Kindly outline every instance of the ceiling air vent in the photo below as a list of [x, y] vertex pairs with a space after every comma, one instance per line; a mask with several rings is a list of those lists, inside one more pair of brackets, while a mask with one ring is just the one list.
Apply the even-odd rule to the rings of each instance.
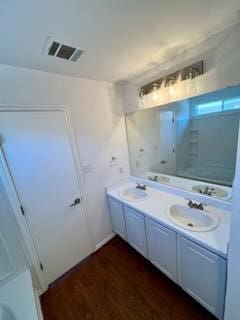
[[64, 59], [69, 60], [74, 62], [78, 60], [81, 55], [82, 55], [83, 51], [67, 45], [61, 43], [57, 41], [53, 41], [48, 37], [45, 44], [43, 51], [43, 53], [45, 53], [50, 56], [58, 57]]
[[52, 42], [52, 44], [50, 48], [49, 49], [48, 54], [54, 56], [60, 45], [60, 44], [56, 42]]

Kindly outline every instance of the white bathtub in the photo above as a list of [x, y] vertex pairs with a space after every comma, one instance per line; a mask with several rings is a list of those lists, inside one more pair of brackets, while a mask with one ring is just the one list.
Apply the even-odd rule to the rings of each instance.
[[199, 165], [197, 166], [191, 165], [177, 172], [177, 176], [193, 179], [200, 180], [208, 182], [213, 183], [229, 186], [231, 186], [233, 181], [234, 175], [235, 170], [232, 168], [226, 168], [215, 166]]
[[32, 283], [31, 275], [29, 269], [14, 278], [7, 283], [0, 287], [0, 320], [39, 320], [36, 304], [35, 296]]

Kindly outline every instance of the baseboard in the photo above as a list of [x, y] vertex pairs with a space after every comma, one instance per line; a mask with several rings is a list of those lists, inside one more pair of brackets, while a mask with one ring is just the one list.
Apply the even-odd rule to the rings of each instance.
[[49, 286], [45, 287], [47, 288], [42, 289], [42, 288], [37, 290], [38, 295], [39, 297], [48, 290]]
[[35, 297], [36, 306], [38, 317], [39, 320], [44, 320], [42, 312], [40, 300], [38, 291], [36, 290], [34, 291]]
[[96, 250], [95, 251], [99, 250], [100, 248], [113, 238], [116, 234], [115, 233], [111, 233], [111, 234], [98, 244], [96, 246]]

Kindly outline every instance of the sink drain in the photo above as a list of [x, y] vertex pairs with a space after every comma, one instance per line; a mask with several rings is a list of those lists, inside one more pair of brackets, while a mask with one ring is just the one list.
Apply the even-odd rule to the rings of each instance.
[[194, 227], [195, 226], [191, 223], [186, 224], [190, 227]]

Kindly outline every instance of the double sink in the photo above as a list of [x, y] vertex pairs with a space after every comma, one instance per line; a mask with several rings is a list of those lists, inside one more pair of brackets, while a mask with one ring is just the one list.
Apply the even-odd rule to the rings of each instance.
[[[219, 217], [210, 213], [205, 209], [190, 208], [189, 206], [174, 204], [169, 209], [167, 212], [167, 215], [170, 221], [176, 225], [184, 229], [197, 232], [205, 232], [210, 231], [214, 229], [218, 226], [219, 222]], [[148, 199], [151, 195], [151, 191], [146, 189], [139, 188], [133, 187], [128, 187], [120, 192], [119, 194], [122, 199], [126, 201], [143, 201]]]

